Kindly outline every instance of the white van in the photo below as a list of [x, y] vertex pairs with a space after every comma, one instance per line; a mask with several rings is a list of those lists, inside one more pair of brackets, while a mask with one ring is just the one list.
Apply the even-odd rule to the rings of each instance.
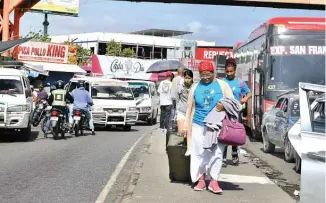
[[136, 124], [138, 117], [138, 112], [136, 108], [136, 102], [134, 98], [134, 95], [128, 83], [124, 81], [108, 78], [104, 76], [94, 77], [82, 76], [78, 76], [71, 79], [69, 83], [66, 87], [70, 93], [77, 87], [77, 82], [81, 80], [85, 81], [85, 86], [86, 90], [90, 92], [94, 104], [92, 107], [91, 111], [95, 127], [96, 126], [110, 127], [111, 125], [117, 126], [121, 126], [127, 131], [131, 130], [131, 126]]
[[31, 125], [30, 121], [33, 110], [33, 103], [29, 80], [22, 71], [17, 69], [11, 68], [0, 68], [0, 131], [15, 131], [19, 130], [21, 136], [24, 141], [29, 141], [31, 134]]
[[137, 93], [135, 94], [139, 97], [135, 97], [137, 106], [136, 107], [139, 113], [138, 118], [138, 120], [145, 121], [149, 124], [151, 125], [156, 124], [159, 110], [160, 102], [158, 94], [154, 82], [138, 80], [130, 80], [128, 82], [132, 89], [134, 94]]

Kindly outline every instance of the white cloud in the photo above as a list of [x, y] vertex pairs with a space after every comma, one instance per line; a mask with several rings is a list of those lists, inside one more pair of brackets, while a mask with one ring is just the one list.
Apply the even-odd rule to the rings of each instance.
[[194, 21], [188, 24], [187, 25], [188, 30], [196, 34], [197, 33], [201, 32], [202, 25], [201, 23], [197, 21]]

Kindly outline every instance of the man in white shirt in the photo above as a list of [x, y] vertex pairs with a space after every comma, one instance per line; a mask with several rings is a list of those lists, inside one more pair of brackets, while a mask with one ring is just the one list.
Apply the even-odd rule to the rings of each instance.
[[166, 73], [167, 78], [161, 82], [158, 88], [158, 91], [160, 95], [160, 107], [161, 111], [160, 120], [160, 127], [162, 132], [167, 132], [165, 131], [169, 130], [169, 123], [172, 107], [171, 89], [172, 85], [171, 78], [172, 80], [173, 73], [169, 71], [169, 72]]

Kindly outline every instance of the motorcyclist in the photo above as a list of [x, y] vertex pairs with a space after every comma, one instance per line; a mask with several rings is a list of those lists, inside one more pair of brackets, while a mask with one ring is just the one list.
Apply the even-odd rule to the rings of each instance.
[[41, 84], [39, 87], [39, 93], [38, 91], [36, 102], [38, 102], [42, 100], [47, 100], [48, 98], [48, 94], [45, 90], [43, 85]]
[[92, 133], [92, 135], [95, 135], [94, 126], [92, 116], [90, 112], [89, 111], [88, 106], [92, 106], [93, 104], [92, 98], [91, 97], [89, 93], [85, 88], [85, 86], [84, 81], [78, 81], [77, 85], [77, 89], [73, 90], [71, 93], [72, 96], [74, 100], [73, 106], [73, 110], [81, 110], [85, 112], [85, 115], [89, 123], [89, 128], [91, 129]]
[[[64, 82], [60, 80], [56, 82], [56, 89], [52, 91], [50, 96], [48, 100], [49, 105], [56, 109], [60, 110], [66, 114], [66, 124], [70, 123], [69, 122], [69, 110], [67, 107], [67, 102], [66, 104], [67, 99], [70, 103], [73, 103], [74, 100], [72, 96], [65, 90], [64, 89]], [[45, 132], [47, 132], [49, 128], [50, 122], [51, 121], [47, 121], [46, 126]]]

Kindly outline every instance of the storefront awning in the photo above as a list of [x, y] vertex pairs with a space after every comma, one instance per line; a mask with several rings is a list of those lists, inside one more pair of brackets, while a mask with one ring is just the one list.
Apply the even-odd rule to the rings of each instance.
[[29, 64], [33, 66], [42, 66], [44, 71], [61, 72], [79, 73], [85, 73], [87, 72], [78, 66], [73, 64], [62, 64], [52, 63], [38, 62], [26, 61], [23, 63]]
[[43, 75], [48, 76], [48, 71], [46, 71], [42, 68], [44, 67], [40, 65], [33, 65], [28, 63], [24, 63], [24, 65], [26, 68], [28, 72], [28, 76], [31, 77], [38, 77], [39, 74]]

